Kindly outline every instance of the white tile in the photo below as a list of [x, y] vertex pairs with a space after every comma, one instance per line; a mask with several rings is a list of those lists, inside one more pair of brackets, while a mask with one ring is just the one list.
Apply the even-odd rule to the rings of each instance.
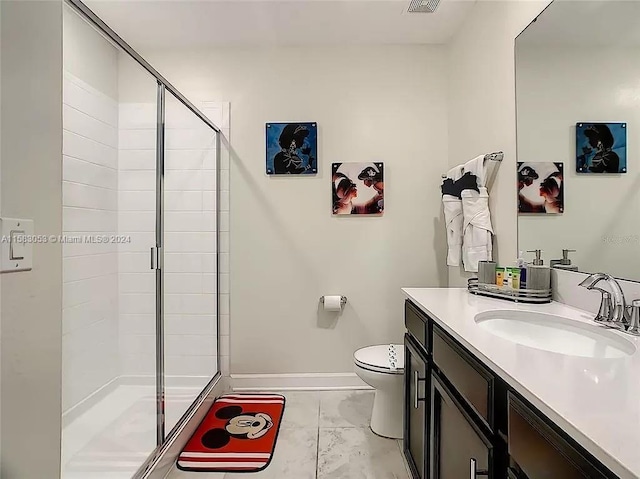
[[120, 211], [118, 214], [118, 231], [135, 232], [155, 232], [156, 228], [156, 222], [155, 213], [150, 211], [136, 212]]
[[87, 161], [67, 156], [63, 156], [63, 180], [76, 183], [87, 185], [113, 189], [117, 189], [118, 185], [118, 175], [116, 170], [111, 168], [92, 163]]
[[227, 194], [221, 194], [220, 197], [220, 210], [225, 212], [230, 210], [230, 206], [229, 195]]
[[165, 232], [165, 253], [180, 253], [215, 252], [216, 248], [216, 234], [213, 232], [198, 233], [194, 232]]
[[120, 273], [135, 273], [148, 272], [150, 269], [150, 253], [148, 252], [132, 253], [124, 253], [122, 252], [118, 254], [118, 267]]
[[225, 376], [229, 376], [230, 372], [230, 360], [229, 356], [220, 356], [220, 360], [221, 364], [220, 365], [220, 369], [221, 373]]
[[120, 170], [153, 170], [155, 173], [156, 167], [156, 150], [154, 149], [145, 150], [141, 149], [135, 150], [131, 150], [121, 149], [119, 152], [119, 157], [118, 166]]
[[121, 294], [119, 297], [119, 309], [121, 314], [155, 314], [155, 293], [150, 294], [146, 293], [132, 293], [130, 294]]
[[148, 335], [127, 335], [120, 338], [120, 345], [122, 349], [122, 353], [125, 355], [130, 354], [134, 355], [151, 356], [155, 357], [155, 346], [156, 340], [155, 335], [152, 334]]
[[207, 315], [216, 314], [217, 310], [216, 299], [216, 295], [212, 294], [165, 294], [165, 300], [164, 302], [166, 314], [184, 314]]
[[216, 191], [206, 191], [202, 193], [202, 197], [203, 201], [202, 208], [203, 210], [214, 211], [216, 210]]
[[[117, 321], [118, 316], [117, 303], [117, 297], [111, 298], [100, 298], [69, 307], [63, 309], [63, 319], [62, 326], [63, 336], [80, 329], [86, 328], [95, 323], [101, 321]], [[94, 342], [100, 338], [96, 336], [93, 340], [89, 339], [89, 342]]]
[[116, 190], [112, 189], [101, 188], [93, 186], [63, 181], [63, 206], [72, 206], [116, 211], [118, 204], [118, 195]]
[[117, 272], [117, 254], [98, 255], [77, 257], [68, 257], [63, 259], [63, 281], [67, 282], [99, 276], [114, 274]]
[[151, 211], [155, 212], [156, 208], [156, 197], [154, 191], [118, 191], [118, 211]]
[[173, 212], [167, 211], [165, 214], [165, 232], [199, 232], [203, 231], [203, 213], [199, 211], [197, 212], [184, 211], [180, 212]]
[[119, 314], [119, 330], [121, 337], [124, 335], [147, 335], [151, 336], [155, 334], [156, 322], [156, 318], [155, 314]]
[[156, 151], [156, 131], [155, 126], [151, 129], [124, 129], [120, 126], [118, 141], [118, 146], [120, 150], [143, 149], [152, 150]]
[[64, 75], [63, 88], [63, 102], [68, 105], [84, 112], [113, 127], [117, 127], [118, 121], [118, 105], [117, 101], [96, 90], [80, 80], [67, 73]]
[[119, 129], [148, 129], [155, 130], [157, 123], [157, 112], [156, 103], [119, 103]]
[[117, 177], [119, 191], [126, 191], [130, 190], [135, 191], [155, 191], [156, 179], [155, 171], [133, 170], [128, 171], [119, 171]]
[[215, 191], [217, 188], [217, 175], [216, 170], [202, 170], [202, 186], [203, 190], [210, 191]]
[[113, 231], [102, 232], [72, 231], [65, 230], [61, 239], [63, 253], [63, 257], [82, 256], [113, 253], [116, 254], [118, 251], [118, 244], [114, 240], [116, 239]]
[[165, 335], [165, 354], [168, 356], [212, 356], [216, 354], [216, 338], [212, 335], [198, 335], [183, 334], [179, 335]]
[[166, 191], [201, 191], [203, 186], [202, 179], [203, 170], [167, 170], [165, 173], [165, 187]]
[[215, 336], [216, 326], [216, 315], [179, 315], [165, 314], [165, 335], [202, 335]]
[[217, 294], [217, 275], [215, 274], [206, 273], [202, 275], [202, 285], [203, 293]]
[[99, 299], [103, 301], [114, 301], [113, 309], [117, 310], [118, 277], [116, 273], [112, 274], [70, 282], [63, 283], [63, 308], [68, 308]]
[[165, 281], [164, 288], [166, 294], [181, 293], [198, 294], [203, 292], [203, 275], [199, 273], [165, 273], [164, 278]]
[[207, 211], [202, 214], [201, 230], [205, 232], [212, 232], [216, 231], [217, 227], [217, 219], [215, 211]]
[[203, 196], [205, 193], [198, 191], [165, 191], [165, 203], [164, 201], [165, 211], [201, 211], [203, 208]]
[[213, 130], [200, 128], [171, 128], [166, 130], [165, 135], [165, 140], [166, 148], [171, 150], [178, 149], [210, 149], [215, 148], [216, 142], [215, 137], [215, 133]]
[[155, 351], [152, 353], [146, 353], [126, 352], [123, 348], [121, 351], [121, 366], [124, 375], [154, 376], [156, 370]]
[[87, 138], [81, 136], [69, 131], [63, 130], [63, 155], [84, 160], [88, 162], [114, 169], [118, 168], [118, 150], [113, 146], [104, 145]]
[[369, 426], [373, 404], [374, 391], [327, 391], [320, 394], [320, 427], [335, 428], [365, 428]]
[[204, 254], [201, 256], [202, 260], [202, 271], [206, 273], [217, 273], [217, 254]]
[[92, 209], [72, 207], [64, 207], [63, 208], [63, 231], [68, 233], [81, 232], [89, 232], [111, 234], [118, 230], [118, 224], [117, 213], [113, 211]]
[[148, 273], [120, 273], [118, 276], [118, 289], [120, 294], [135, 293], [155, 293], [155, 272], [150, 270]]
[[359, 477], [374, 479], [409, 479], [400, 451], [395, 440], [387, 439], [377, 436], [367, 428], [340, 428], [326, 429], [320, 428], [319, 433], [317, 479], [348, 479]]
[[167, 150], [165, 156], [165, 168], [168, 170], [190, 170], [215, 169], [215, 150], [208, 149], [208, 150], [187, 149], [183, 150]]
[[216, 359], [215, 355], [205, 356], [184, 356], [168, 355], [165, 359], [165, 372], [167, 376], [201, 376], [205, 378], [211, 378], [217, 370]]
[[165, 254], [164, 258], [165, 262], [165, 272], [169, 273], [182, 272], [188, 273], [189, 272], [203, 272], [203, 255], [199, 253], [176, 253], [165, 250]]
[[117, 134], [117, 129], [113, 126], [103, 122], [83, 112], [65, 104], [63, 107], [63, 129], [70, 131], [108, 146], [115, 147], [118, 145]]
[[129, 252], [137, 252], [149, 254], [150, 248], [155, 246], [156, 243], [155, 238], [155, 231], [143, 232], [136, 232], [122, 231], [118, 234], [124, 241], [118, 244], [118, 251], [122, 253]]

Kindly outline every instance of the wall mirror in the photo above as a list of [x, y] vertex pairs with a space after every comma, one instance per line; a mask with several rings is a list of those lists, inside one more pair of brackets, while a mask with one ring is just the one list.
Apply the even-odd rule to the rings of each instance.
[[[516, 63], [518, 226], [518, 246], [521, 251], [542, 249], [545, 266], [562, 257], [562, 249], [577, 250], [569, 255], [573, 266], [584, 272], [607, 272], [619, 278], [640, 281], [640, 2], [616, 1], [563, 1], [555, 0], [516, 39]], [[533, 254], [525, 252], [525, 258], [530, 261]]]

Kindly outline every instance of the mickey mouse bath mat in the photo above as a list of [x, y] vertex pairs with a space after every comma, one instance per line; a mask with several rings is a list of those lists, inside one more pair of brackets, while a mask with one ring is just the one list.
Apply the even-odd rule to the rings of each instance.
[[269, 464], [272, 458], [285, 405], [285, 399], [282, 395], [266, 394], [228, 394], [217, 398], [204, 419], [179, 456], [177, 463], [178, 468], [185, 471], [224, 472], [256, 472], [265, 469]]

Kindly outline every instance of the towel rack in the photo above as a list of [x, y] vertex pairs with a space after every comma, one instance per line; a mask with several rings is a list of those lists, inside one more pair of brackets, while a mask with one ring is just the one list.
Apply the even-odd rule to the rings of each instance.
[[[484, 160], [494, 162], [489, 164], [486, 185], [487, 190], [490, 190], [493, 183], [495, 181], [500, 163], [504, 158], [504, 154], [501, 150], [497, 152], [489, 153], [484, 156]], [[442, 174], [442, 179], [447, 178], [447, 174]]]

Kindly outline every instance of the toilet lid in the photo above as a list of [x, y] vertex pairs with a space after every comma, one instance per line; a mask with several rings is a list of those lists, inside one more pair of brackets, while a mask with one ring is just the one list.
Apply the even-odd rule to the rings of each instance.
[[404, 346], [401, 344], [385, 344], [366, 347], [358, 350], [354, 353], [354, 359], [356, 364], [362, 368], [378, 372], [402, 374], [404, 371], [404, 364], [405, 360], [404, 351]]

